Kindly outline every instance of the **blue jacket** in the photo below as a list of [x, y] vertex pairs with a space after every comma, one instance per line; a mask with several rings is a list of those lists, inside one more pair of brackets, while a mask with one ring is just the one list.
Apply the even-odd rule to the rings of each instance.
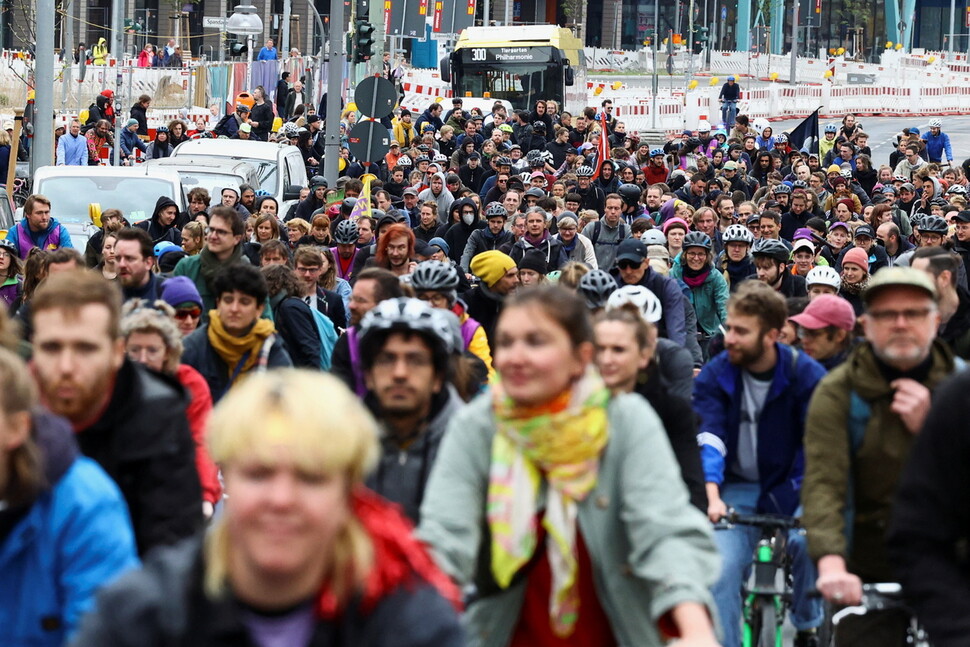
[[[786, 345], [775, 343], [778, 357], [772, 382], [758, 422], [758, 466], [761, 488], [758, 504], [758, 512], [792, 515], [799, 504], [799, 494], [804, 470], [803, 437], [809, 401], [817, 383], [826, 373], [825, 369], [809, 356]], [[726, 350], [711, 359], [694, 382], [693, 407], [701, 419], [698, 437], [706, 482], [724, 483], [726, 468], [732, 463], [737, 449], [742, 403], [742, 387], [741, 368], [729, 362]]]
[[259, 52], [256, 59], [258, 61], [270, 61], [278, 59], [278, 51], [276, 47], [268, 48], [264, 46]]
[[69, 165], [84, 166], [88, 165], [88, 156], [87, 139], [82, 135], [75, 137], [68, 133], [66, 133], [58, 139], [56, 159], [56, 165]]
[[127, 128], [123, 128], [121, 132], [121, 136], [120, 140], [121, 144], [122, 155], [127, 156], [133, 155], [135, 150], [138, 149], [144, 153], [147, 151], [147, 147], [136, 132], [132, 132]]
[[922, 135], [922, 139], [926, 145], [926, 159], [930, 162], [940, 162], [954, 160], [950, 140], [947, 134], [941, 131], [938, 135], [934, 136], [930, 131]]
[[95, 593], [124, 572], [138, 566], [134, 539], [126, 505], [116, 485], [92, 459], [78, 456], [72, 432], [66, 421], [48, 414], [35, 415], [35, 440], [43, 449], [46, 474], [56, 474], [53, 488], [43, 492], [0, 544], [0, 645], [60, 646], [71, 638], [84, 614], [94, 607]]

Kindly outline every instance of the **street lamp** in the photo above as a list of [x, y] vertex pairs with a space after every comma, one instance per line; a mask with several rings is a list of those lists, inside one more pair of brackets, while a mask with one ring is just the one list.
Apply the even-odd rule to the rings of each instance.
[[251, 82], [251, 66], [253, 58], [253, 36], [263, 33], [263, 23], [257, 12], [256, 7], [251, 4], [244, 4], [248, 0], [240, 0], [240, 4], [236, 6], [232, 14], [227, 21], [225, 31], [247, 37], [247, 91]]

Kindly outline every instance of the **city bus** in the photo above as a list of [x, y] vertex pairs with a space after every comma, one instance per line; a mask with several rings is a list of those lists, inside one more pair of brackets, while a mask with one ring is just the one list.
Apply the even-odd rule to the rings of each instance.
[[583, 44], [570, 30], [553, 25], [529, 25], [502, 27], [470, 27], [463, 30], [459, 36], [452, 53], [441, 61], [441, 79], [451, 85], [454, 96], [508, 101], [514, 108], [532, 110], [537, 100], [556, 100], [562, 108], [575, 114], [587, 106], [586, 65]]

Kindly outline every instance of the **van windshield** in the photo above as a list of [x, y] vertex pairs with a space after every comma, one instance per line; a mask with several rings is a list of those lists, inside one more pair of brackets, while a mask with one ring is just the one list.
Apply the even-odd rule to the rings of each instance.
[[62, 223], [80, 223], [89, 222], [88, 204], [97, 203], [102, 209], [113, 208], [121, 210], [127, 220], [132, 223], [151, 218], [157, 197], [166, 196], [178, 202], [180, 197], [174, 195], [172, 183], [163, 179], [147, 177], [109, 177], [101, 176], [79, 177], [62, 176], [43, 179], [35, 190], [50, 199], [52, 216]]

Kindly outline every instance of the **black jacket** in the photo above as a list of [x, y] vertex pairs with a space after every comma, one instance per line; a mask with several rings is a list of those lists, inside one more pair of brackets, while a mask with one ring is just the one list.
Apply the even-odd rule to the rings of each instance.
[[153, 245], [163, 241], [168, 241], [180, 246], [181, 244], [181, 235], [179, 230], [175, 226], [178, 216], [170, 225], [166, 226], [161, 224], [158, 219], [160, 212], [164, 209], [171, 206], [178, 208], [178, 204], [166, 196], [162, 196], [158, 198], [151, 218], [135, 223], [134, 226], [142, 229], [148, 232], [152, 239]]
[[311, 309], [300, 297], [286, 297], [271, 300], [276, 328], [284, 343], [286, 350], [295, 368], [320, 369], [321, 349], [322, 344]]
[[274, 119], [274, 114], [270, 103], [265, 101], [263, 104], [254, 104], [250, 113], [249, 119], [259, 124], [252, 128], [251, 138], [261, 141], [267, 141]]
[[140, 556], [159, 545], [169, 545], [193, 534], [202, 524], [201, 489], [195, 465], [195, 446], [185, 414], [189, 399], [176, 379], [151, 372], [126, 358], [117, 374], [111, 399], [102, 417], [76, 435], [82, 452], [99, 463], [118, 485], [128, 505]]
[[[201, 326], [183, 340], [184, 348], [182, 359], [182, 363], [190, 365], [198, 371], [207, 382], [214, 402], [218, 402], [228, 389], [230, 373], [230, 369], [209, 342], [207, 334], [208, 324]], [[292, 362], [284, 346], [283, 340], [277, 335], [269, 353], [268, 362], [268, 368], [283, 367], [292, 367]]]
[[[248, 609], [229, 593], [215, 600], [204, 594], [203, 579], [205, 569], [201, 536], [152, 555], [139, 570], [131, 572], [99, 593], [97, 608], [85, 618], [73, 644], [77, 647], [109, 645], [116, 647], [141, 647], [145, 645], [177, 645], [199, 647], [231, 647], [256, 645], [243, 619]], [[412, 582], [387, 594], [365, 613], [357, 597], [336, 620], [318, 619], [307, 647], [460, 647], [466, 643], [455, 610], [429, 585], [415, 575]]]
[[336, 292], [324, 289], [318, 286], [317, 289], [317, 300], [316, 302], [317, 310], [329, 318], [338, 332], [348, 327], [348, 315], [342, 297]]
[[[689, 401], [671, 394], [666, 390], [660, 380], [659, 372], [663, 369], [656, 367], [656, 358], [648, 370], [638, 380], [635, 391], [646, 398], [660, 418], [678, 462], [683, 480], [689, 491], [691, 504], [706, 513], [708, 504], [706, 492], [705, 479], [701, 463], [700, 451], [696, 440], [696, 415], [692, 409]], [[688, 372], [692, 375], [692, 367], [690, 355], [686, 350], [676, 347], [686, 356]]]
[[137, 120], [139, 124], [136, 132], [137, 134], [146, 136], [149, 134], [147, 120], [147, 109], [139, 103], [135, 103], [130, 110], [130, 118]]
[[932, 407], [921, 432], [917, 436], [906, 468], [899, 484], [888, 540], [889, 554], [896, 578], [902, 585], [907, 600], [938, 647], [953, 647], [965, 645], [970, 631], [970, 564], [965, 549], [970, 537], [970, 509], [965, 503], [970, 490], [970, 427], [966, 424], [965, 403], [970, 387], [970, 372], [962, 371], [939, 386], [934, 393]]
[[491, 351], [494, 355], [495, 350], [494, 343], [496, 325], [504, 304], [504, 297], [493, 292], [482, 283], [481, 283], [464, 294], [462, 298], [466, 305], [466, 311], [469, 316], [481, 324], [486, 334]]

